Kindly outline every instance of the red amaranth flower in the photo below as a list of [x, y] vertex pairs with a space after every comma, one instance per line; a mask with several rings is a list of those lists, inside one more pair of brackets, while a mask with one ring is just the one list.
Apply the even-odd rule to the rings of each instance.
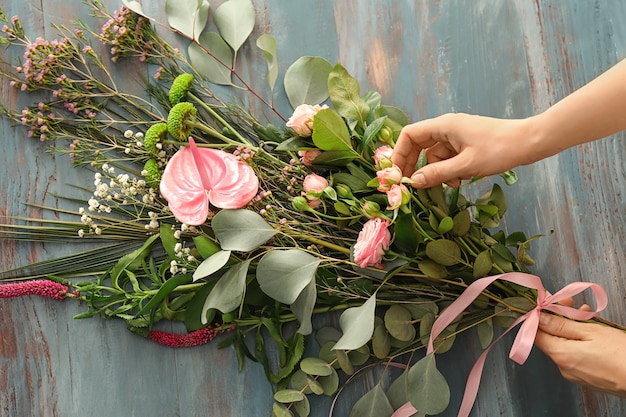
[[219, 334], [228, 331], [233, 330], [234, 326], [222, 329], [216, 329], [210, 326], [185, 334], [177, 334], [160, 331], [150, 331], [148, 337], [154, 342], [163, 345], [175, 348], [184, 347], [192, 347], [206, 344]]
[[11, 298], [34, 295], [58, 300], [62, 300], [67, 296], [69, 289], [67, 286], [55, 281], [47, 280], [33, 280], [4, 284], [0, 285], [0, 298]]

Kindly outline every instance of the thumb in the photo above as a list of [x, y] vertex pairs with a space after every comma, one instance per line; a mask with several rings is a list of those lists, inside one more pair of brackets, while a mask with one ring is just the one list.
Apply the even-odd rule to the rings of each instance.
[[540, 330], [548, 334], [572, 340], [585, 340], [588, 333], [585, 328], [590, 324], [583, 323], [546, 313], [541, 313], [539, 325]]
[[413, 188], [427, 188], [439, 185], [445, 183], [454, 187], [458, 187], [460, 184], [460, 179], [466, 177], [466, 175], [461, 174], [458, 167], [463, 166], [458, 154], [457, 156], [428, 164], [418, 170], [411, 176], [412, 184]]

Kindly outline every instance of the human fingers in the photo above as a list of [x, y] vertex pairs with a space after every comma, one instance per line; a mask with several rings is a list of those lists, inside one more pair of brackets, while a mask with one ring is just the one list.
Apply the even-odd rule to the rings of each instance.
[[576, 340], [588, 340], [588, 335], [587, 326], [593, 326], [593, 324], [583, 323], [546, 313], [541, 313], [539, 324], [539, 329], [543, 332], [553, 336], [557, 336], [561, 338]]
[[391, 157], [393, 163], [399, 167], [406, 176], [411, 175], [414, 171], [421, 151], [436, 144], [441, 136], [439, 133], [441, 117], [440, 118], [428, 119], [405, 126], [400, 133]]

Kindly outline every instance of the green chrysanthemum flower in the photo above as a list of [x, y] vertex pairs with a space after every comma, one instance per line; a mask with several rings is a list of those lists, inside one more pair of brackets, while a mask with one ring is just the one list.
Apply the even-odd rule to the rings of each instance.
[[189, 123], [194, 119], [197, 113], [197, 110], [192, 103], [186, 102], [182, 102], [177, 104], [170, 110], [167, 121], [167, 125], [168, 131], [171, 135], [180, 140], [186, 140], [189, 136], [193, 128], [193, 125]]
[[152, 188], [158, 189], [161, 178], [161, 175], [159, 170], [157, 161], [153, 159], [149, 159], [145, 164], [144, 167], [146, 183]]
[[159, 151], [156, 147], [157, 143], [161, 142], [165, 139], [168, 129], [167, 123], [160, 122], [153, 125], [145, 132], [144, 141], [144, 147], [151, 155], [156, 157]]
[[169, 100], [171, 105], [175, 105], [182, 101], [186, 96], [191, 87], [194, 77], [192, 74], [184, 73], [176, 77], [172, 83], [169, 92]]

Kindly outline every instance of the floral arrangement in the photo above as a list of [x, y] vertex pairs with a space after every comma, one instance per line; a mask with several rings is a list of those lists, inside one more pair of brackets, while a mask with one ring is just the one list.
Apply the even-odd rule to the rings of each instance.
[[[406, 369], [386, 391], [379, 384], [354, 405], [352, 415], [401, 416], [439, 414], [449, 405], [449, 387], [436, 368], [434, 356], [450, 350], [458, 333], [475, 328], [484, 348], [492, 342], [495, 326], [505, 327], [536, 309], [539, 285], [499, 277], [508, 273], [524, 273], [534, 263], [528, 252], [532, 239], [521, 232], [506, 234], [497, 228], [507, 209], [503, 189], [497, 184], [473, 202], [456, 189], [443, 186], [417, 191], [390, 158], [395, 141], [408, 118], [401, 109], [384, 104], [378, 92], [361, 92], [358, 82], [339, 64], [333, 65], [321, 57], [303, 56], [290, 66], [284, 75], [284, 92], [295, 111], [289, 118], [282, 115], [235, 70], [239, 50], [252, 34], [256, 15], [250, 0], [227, 0], [211, 14], [218, 33], [204, 30], [209, 18], [209, 2], [166, 0], [167, 24], [152, 21], [137, 1], [124, 1], [125, 6], [111, 14], [98, 0], [89, 0], [94, 14], [105, 22], [98, 31], [79, 23], [76, 28], [57, 27], [61, 39], [28, 38], [16, 17], [0, 16], [5, 23], [0, 43], [25, 50], [20, 63], [2, 62], [1, 75], [23, 94], [37, 93], [38, 103], [23, 109], [0, 108], [2, 114], [27, 128], [29, 136], [52, 144], [54, 152], [65, 153], [76, 167], [94, 174], [94, 187], [82, 200], [66, 197], [79, 206], [74, 210], [45, 207], [72, 219], [58, 220], [7, 218], [0, 226], [0, 238], [36, 241], [103, 241], [102, 246], [1, 273], [0, 299], [30, 295], [80, 301], [87, 309], [76, 318], [98, 317], [123, 319], [134, 333], [173, 347], [199, 346], [220, 335], [221, 345], [234, 347], [242, 364], [246, 357], [261, 363], [275, 392], [272, 416], [310, 415], [309, 395], [337, 395], [346, 378], [375, 362]], [[108, 68], [120, 60], [135, 60], [155, 75], [143, 83], [144, 97], [119, 90]], [[251, 95], [266, 107], [283, 126], [261, 121], [247, 110], [215, 95], [215, 84]], [[273, 94], [278, 74], [275, 38], [265, 33], [255, 40], [266, 58], [268, 85]], [[467, 288], [487, 277], [489, 282], [441, 328], [436, 322]], [[329, 326], [313, 329], [313, 315], [339, 313], [340, 329]], [[188, 333], [172, 334], [157, 330], [159, 321], [183, 321]], [[181, 53], [159, 31], [187, 39], [189, 49]], [[108, 45], [110, 57], [94, 53], [95, 41]], [[305, 356], [305, 344], [318, 343], [319, 356]], [[273, 349], [281, 354], [276, 364], [268, 353]], [[509, 183], [515, 182], [514, 172], [502, 174]], [[427, 355], [417, 354], [429, 346]]]

